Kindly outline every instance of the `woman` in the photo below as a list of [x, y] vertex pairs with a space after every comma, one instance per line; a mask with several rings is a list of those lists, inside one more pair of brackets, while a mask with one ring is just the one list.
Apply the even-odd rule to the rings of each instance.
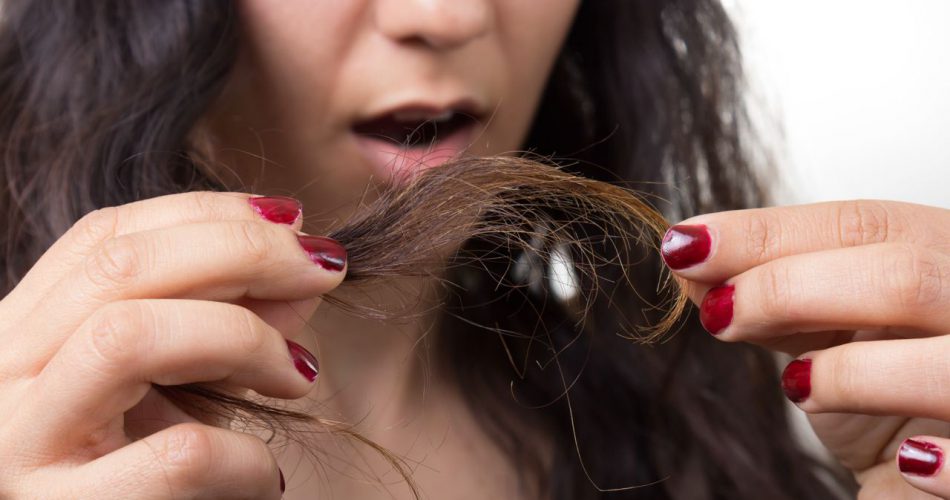
[[[270, 449], [262, 438], [190, 411], [156, 387], [202, 382], [288, 400], [307, 396], [316, 417], [353, 423], [361, 435], [405, 460], [420, 491], [432, 498], [829, 498], [840, 488], [799, 448], [790, 434], [770, 353], [737, 339], [800, 355], [785, 373], [784, 389], [807, 411], [818, 433], [871, 497], [950, 494], [950, 481], [939, 468], [946, 430], [947, 413], [940, 361], [947, 300], [947, 212], [890, 203], [851, 203], [719, 213], [762, 203], [760, 188], [745, 161], [735, 36], [721, 7], [712, 1], [498, 3], [491, 0], [319, 2], [7, 2], [0, 44], [4, 178], [6, 294], [0, 316], [8, 348], [0, 356], [1, 496], [17, 498], [325, 498], [407, 498], [411, 493], [386, 467], [385, 456], [318, 436], [304, 446]], [[420, 313], [396, 324], [352, 317], [313, 299], [334, 290], [347, 273], [347, 251], [319, 234], [360, 212], [360, 198], [440, 165], [464, 150], [478, 156], [522, 150], [580, 160], [572, 169], [581, 175], [635, 185], [671, 201], [669, 217], [705, 214], [676, 225], [663, 241], [663, 257], [688, 284], [712, 338], [692, 317], [668, 343], [645, 347], [615, 335], [619, 324], [650, 324], [660, 258], [648, 254], [633, 271], [639, 290], [594, 303], [588, 321], [597, 335], [580, 336], [566, 312], [531, 291], [504, 290], [468, 270], [447, 277], [457, 286], [434, 318]], [[378, 306], [406, 307], [401, 290], [420, 285], [411, 280], [366, 291]], [[544, 349], [528, 339], [485, 334], [489, 331], [543, 332]], [[894, 461], [903, 437], [929, 435], [901, 447], [901, 475]], [[236, 193], [293, 194], [302, 204], [280, 197]], [[421, 313], [438, 301], [408, 304]]]

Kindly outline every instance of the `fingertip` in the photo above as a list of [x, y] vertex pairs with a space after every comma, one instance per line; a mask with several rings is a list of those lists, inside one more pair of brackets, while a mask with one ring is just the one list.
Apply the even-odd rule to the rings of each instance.
[[810, 395], [811, 391], [811, 380], [812, 360], [807, 357], [792, 360], [783, 371], [781, 378], [781, 383], [783, 392], [790, 401], [796, 404], [800, 404], [806, 401]]
[[950, 476], [944, 472], [945, 450], [950, 441], [944, 438], [939, 438], [931, 436], [914, 436], [904, 440], [897, 451], [896, 463], [902, 478], [912, 486], [925, 492], [944, 498], [950, 497]]
[[710, 256], [712, 247], [712, 238], [708, 227], [703, 224], [677, 224], [668, 229], [663, 238], [660, 248], [661, 256], [668, 267], [674, 271], [681, 271], [698, 265], [708, 260]]
[[931, 477], [937, 475], [942, 468], [944, 461], [944, 452], [942, 448], [933, 442], [934, 438], [923, 436], [906, 438], [898, 449], [897, 460], [899, 471], [906, 476], [921, 477]]
[[711, 334], [718, 337], [729, 327], [733, 320], [734, 312], [735, 286], [731, 284], [726, 284], [712, 288], [706, 292], [700, 305], [700, 321], [703, 327]]
[[293, 198], [281, 196], [249, 196], [248, 202], [257, 214], [265, 220], [273, 223], [286, 225], [297, 228], [302, 224], [302, 202]]
[[319, 372], [319, 364], [315, 356], [305, 348], [299, 344], [286, 338], [285, 340], [293, 365], [303, 378], [312, 383], [315, 381]]
[[330, 238], [320, 236], [298, 235], [297, 238], [309, 258], [313, 263], [330, 272], [343, 274], [346, 269], [347, 261], [347, 252], [340, 243]]

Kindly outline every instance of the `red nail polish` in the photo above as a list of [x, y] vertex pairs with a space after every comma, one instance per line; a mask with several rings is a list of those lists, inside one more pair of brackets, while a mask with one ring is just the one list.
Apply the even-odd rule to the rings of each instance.
[[339, 243], [329, 238], [313, 236], [301, 235], [297, 237], [301, 245], [305, 250], [312, 261], [325, 269], [338, 272], [344, 269], [346, 261], [346, 251]]
[[708, 229], [705, 225], [675, 225], [666, 232], [661, 245], [661, 254], [665, 262], [671, 269], [678, 270], [690, 267], [705, 261], [709, 255], [711, 247], [711, 239]]
[[910, 439], [906, 439], [902, 444], [898, 453], [898, 465], [901, 472], [908, 474], [924, 476], [932, 476], [936, 474], [942, 466], [943, 458], [943, 452], [939, 447], [931, 443]]
[[313, 382], [316, 378], [319, 372], [318, 363], [314, 355], [300, 345], [292, 341], [288, 340], [286, 342], [295, 367], [308, 381]]
[[291, 225], [302, 215], [302, 206], [300, 202], [292, 198], [275, 196], [276, 197], [259, 197], [249, 198], [248, 201], [257, 212], [265, 219], [274, 223]]
[[733, 317], [734, 285], [724, 285], [710, 289], [704, 298], [700, 307], [700, 320], [705, 329], [714, 335], [718, 334], [730, 324]]
[[279, 480], [280, 492], [283, 493], [285, 492], [285, 479], [281, 469], [277, 469], [279, 470]]
[[810, 379], [812, 363], [812, 359], [796, 359], [789, 363], [783, 372], [781, 378], [783, 391], [788, 399], [795, 403], [799, 403], [807, 399], [810, 394], [811, 386]]

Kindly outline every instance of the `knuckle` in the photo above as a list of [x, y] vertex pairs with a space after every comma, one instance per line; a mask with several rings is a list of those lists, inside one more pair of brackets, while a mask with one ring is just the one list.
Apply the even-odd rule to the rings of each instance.
[[[222, 472], [249, 485], [262, 484], [261, 478], [269, 477], [277, 466], [276, 461], [266, 444], [260, 439], [250, 435], [234, 432], [228, 434], [229, 445], [223, 449], [219, 444], [219, 440], [225, 431], [217, 430], [200, 424], [186, 423], [172, 428], [165, 440], [153, 449], [153, 454], [164, 473], [171, 491], [189, 490], [204, 483], [220, 481]], [[220, 469], [224, 463], [220, 454], [239, 452], [243, 459], [230, 462], [230, 470], [224, 471]]]
[[209, 477], [215, 462], [215, 440], [209, 427], [198, 424], [188, 423], [178, 425], [170, 429], [168, 435], [154, 451], [156, 459], [166, 473], [166, 477], [178, 487], [186, 486], [197, 483]]
[[857, 410], [854, 405], [860, 405], [864, 400], [859, 393], [861, 388], [867, 383], [866, 359], [857, 350], [848, 348], [851, 346], [843, 346], [839, 348], [829, 351], [830, 355], [822, 360], [829, 367], [827, 373], [831, 380], [825, 381], [813, 381], [813, 386], [824, 386], [825, 399], [824, 404], [834, 407], [849, 408]]
[[935, 306], [940, 307], [946, 299], [947, 277], [948, 271], [939, 262], [933, 253], [912, 245], [901, 245], [899, 251], [890, 259], [885, 258], [884, 270], [883, 274], [898, 304], [902, 309], [912, 313], [925, 313]]
[[250, 264], [260, 264], [267, 260], [271, 254], [273, 243], [268, 234], [262, 229], [262, 225], [258, 223], [248, 221], [231, 223], [234, 239], [238, 248], [240, 253], [247, 258]]
[[122, 237], [108, 239], [100, 245], [98, 249], [87, 261], [85, 268], [87, 277], [93, 284], [106, 289], [112, 289], [126, 285], [142, 273], [145, 268], [144, 252], [135, 239], [129, 236], [120, 236]]
[[274, 471], [278, 468], [277, 461], [268, 445], [260, 437], [242, 433], [236, 434], [236, 436], [240, 441], [240, 446], [245, 455], [248, 459], [242, 462], [239, 466], [241, 470], [238, 471], [242, 477], [258, 479], [257, 484], [267, 484], [266, 481], [272, 477]]
[[261, 322], [254, 313], [247, 309], [235, 305], [233, 333], [229, 336], [234, 339], [237, 350], [244, 355], [254, 354], [265, 349], [269, 339], [261, 327]]
[[133, 362], [145, 336], [142, 335], [144, 322], [141, 307], [136, 306], [134, 302], [114, 303], [99, 310], [88, 320], [88, 329], [90, 345], [93, 354], [98, 361], [113, 369], [119, 368]]
[[760, 211], [757, 211], [747, 219], [746, 236], [746, 251], [750, 258], [754, 261], [762, 262], [769, 261], [781, 255], [781, 235], [775, 220], [770, 216]]
[[919, 353], [923, 358], [922, 362], [924, 377], [922, 377], [923, 383], [923, 393], [929, 400], [936, 401], [945, 401], [950, 394], [950, 379], [945, 375], [950, 372], [950, 359], [947, 355], [950, 350], [950, 343], [946, 338], [941, 338], [940, 348], [930, 350]]
[[89, 212], [77, 221], [73, 226], [71, 230], [73, 244], [83, 248], [89, 248], [94, 247], [115, 236], [119, 223], [119, 208], [113, 207], [106, 207]]
[[860, 201], [850, 201], [841, 203], [838, 207], [837, 220], [838, 236], [842, 247], [852, 247], [887, 241], [892, 230], [892, 218], [886, 206], [882, 202]]
[[187, 193], [183, 195], [184, 201], [183, 213], [190, 218], [195, 218], [196, 213], [200, 219], [207, 220], [223, 220], [227, 218], [221, 203], [221, 194], [210, 191], [197, 191]]
[[760, 282], [760, 301], [763, 317], [772, 318], [777, 321], [793, 320], [798, 317], [798, 313], [792, 289], [793, 283], [789, 269], [782, 265], [774, 264], [763, 267]]

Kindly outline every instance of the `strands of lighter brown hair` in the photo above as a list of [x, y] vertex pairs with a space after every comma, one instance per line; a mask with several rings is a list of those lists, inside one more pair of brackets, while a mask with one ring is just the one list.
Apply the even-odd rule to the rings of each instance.
[[[357, 217], [329, 233], [348, 250], [348, 268], [345, 286], [370, 288], [406, 277], [427, 277], [448, 286], [441, 277], [448, 266], [475, 266], [486, 270], [490, 259], [511, 259], [527, 253], [536, 261], [549, 267], [556, 252], [568, 251], [568, 263], [581, 279], [571, 284], [575, 293], [568, 303], [580, 326], [595, 300], [604, 300], [604, 288], [634, 287], [627, 270], [643, 251], [656, 251], [668, 223], [636, 192], [608, 183], [577, 176], [556, 167], [517, 157], [468, 158], [424, 171], [405, 182], [384, 188]], [[420, 497], [407, 463], [344, 424], [220, 392], [197, 384], [161, 390], [205, 420], [225, 419], [245, 422], [248, 428], [269, 430], [275, 437], [306, 443], [308, 433], [325, 432], [345, 435], [381, 454], [405, 480], [414, 497]], [[632, 339], [643, 342], [656, 341], [672, 329], [687, 303], [687, 297], [668, 272], [658, 285], [664, 302], [652, 305], [664, 312], [659, 322], [625, 331]], [[387, 310], [378, 305], [358, 303], [332, 294], [324, 298], [328, 304], [360, 316], [385, 319], [412, 312]], [[487, 243], [494, 251], [476, 253], [461, 250], [465, 242], [474, 238]], [[604, 283], [602, 269], [621, 269], [622, 282]], [[514, 282], [509, 276], [491, 276], [502, 286]]]
[[[402, 186], [387, 188], [355, 219], [330, 232], [330, 236], [343, 244], [348, 253], [347, 283], [362, 286], [410, 276], [440, 276], [446, 266], [482, 266], [487, 258], [507, 258], [526, 252], [550, 265], [556, 249], [569, 249], [572, 268], [593, 285], [586, 290], [577, 290], [581, 313], [586, 313], [601, 288], [599, 270], [614, 265], [622, 271], [624, 283], [610, 285], [634, 287], [627, 271], [637, 250], [657, 249], [668, 222], [637, 193], [612, 184], [577, 176], [543, 163], [515, 157], [467, 158], [429, 170]], [[670, 331], [688, 300], [668, 273], [659, 285], [667, 300], [657, 306], [667, 311], [660, 322], [630, 333], [641, 341], [652, 341]], [[369, 305], [344, 302], [331, 295], [325, 300], [360, 315], [385, 318], [392, 314]], [[455, 251], [471, 238], [477, 238], [502, 251], [476, 254]]]

